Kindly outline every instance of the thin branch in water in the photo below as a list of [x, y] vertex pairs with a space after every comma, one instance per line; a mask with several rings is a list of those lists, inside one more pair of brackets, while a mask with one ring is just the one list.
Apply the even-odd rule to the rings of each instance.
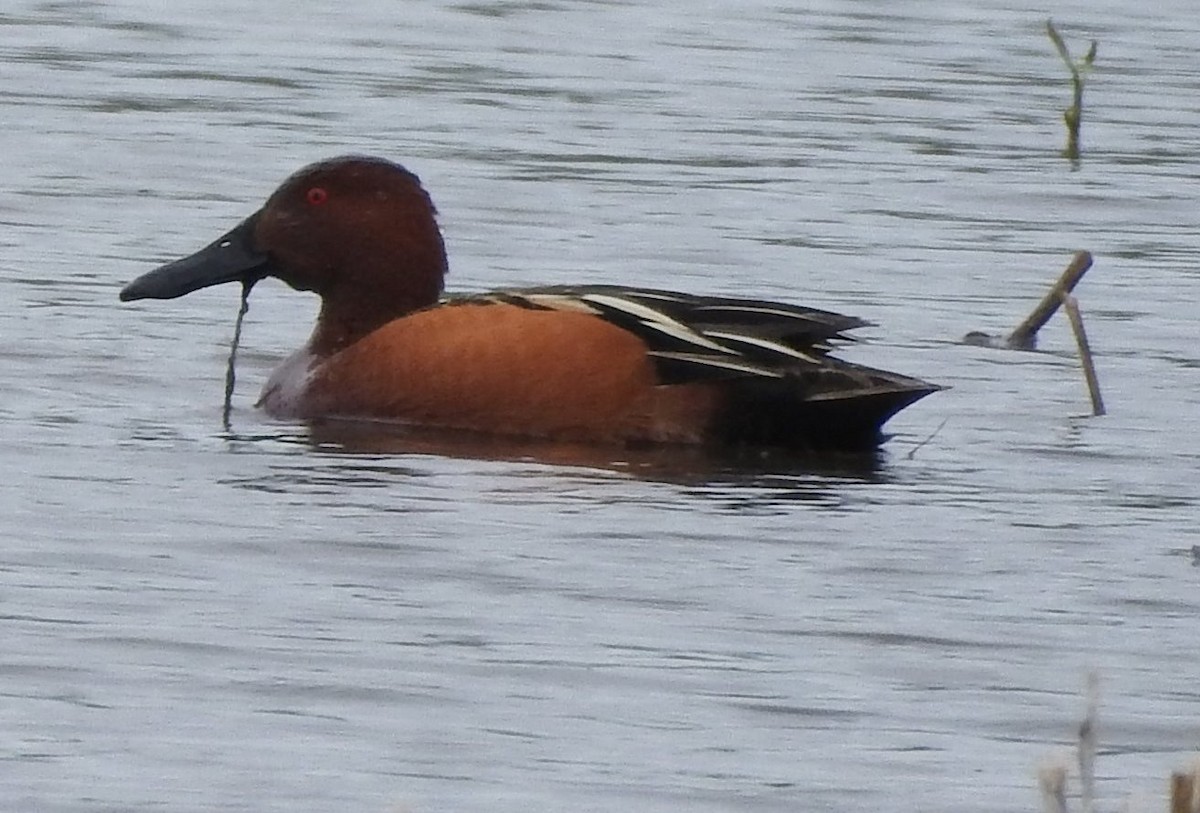
[[1084, 327], [1081, 313], [1076, 298], [1069, 294], [1063, 292], [1063, 302], [1074, 333], [1080, 358], [1091, 400], [1094, 416], [1103, 416], [1106, 412], [1100, 391], [1093, 357]]

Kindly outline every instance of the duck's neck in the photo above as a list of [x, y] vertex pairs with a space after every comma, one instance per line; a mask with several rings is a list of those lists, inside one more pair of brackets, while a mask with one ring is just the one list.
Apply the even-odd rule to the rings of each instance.
[[[409, 272], [399, 275], [391, 274], [380, 276], [370, 275], [371, 284], [346, 284], [322, 294], [322, 305], [314, 332], [309, 342], [309, 349], [316, 357], [324, 357], [340, 351], [394, 320], [435, 304], [441, 294], [444, 267], [431, 267], [427, 273], [416, 274]], [[393, 285], [380, 284], [381, 279], [396, 281]]]

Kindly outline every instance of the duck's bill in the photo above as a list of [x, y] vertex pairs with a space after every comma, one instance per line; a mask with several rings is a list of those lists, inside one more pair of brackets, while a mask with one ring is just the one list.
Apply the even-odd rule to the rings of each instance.
[[206, 287], [236, 281], [251, 285], [269, 274], [269, 256], [254, 247], [254, 227], [258, 217], [256, 213], [206, 247], [189, 256], [166, 264], [145, 274], [128, 284], [120, 293], [120, 301], [176, 298]]

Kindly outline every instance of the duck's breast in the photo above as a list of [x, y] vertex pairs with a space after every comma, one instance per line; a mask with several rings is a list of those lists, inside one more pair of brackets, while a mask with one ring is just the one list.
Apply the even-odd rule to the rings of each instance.
[[257, 405], [270, 415], [279, 418], [305, 417], [309, 385], [312, 379], [313, 370], [318, 360], [306, 345], [292, 354], [273, 371], [263, 389]]

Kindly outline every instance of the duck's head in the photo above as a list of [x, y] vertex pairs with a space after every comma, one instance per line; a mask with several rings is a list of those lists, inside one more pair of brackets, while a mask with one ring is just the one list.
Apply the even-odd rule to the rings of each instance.
[[325, 312], [357, 310], [362, 318], [386, 310], [389, 319], [437, 301], [448, 264], [434, 206], [416, 175], [388, 160], [363, 156], [343, 156], [308, 165], [288, 178], [256, 213], [198, 252], [150, 271], [127, 285], [119, 294], [122, 301], [175, 298], [208, 286], [237, 281], [250, 285], [268, 276], [277, 277], [296, 289], [315, 292], [323, 298]]

